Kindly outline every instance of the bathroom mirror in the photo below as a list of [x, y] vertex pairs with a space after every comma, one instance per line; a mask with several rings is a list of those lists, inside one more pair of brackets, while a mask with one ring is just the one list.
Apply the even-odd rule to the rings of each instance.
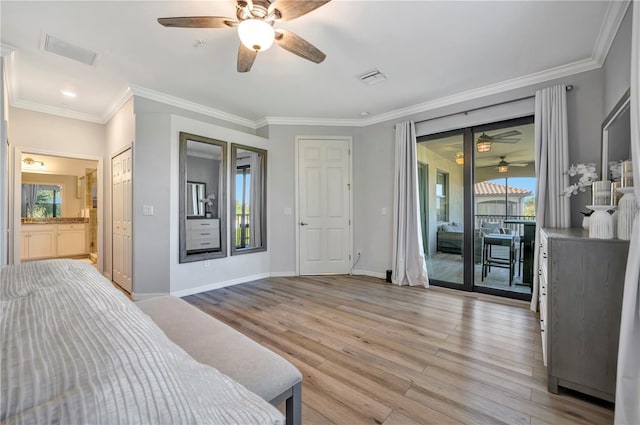
[[202, 200], [206, 198], [206, 184], [201, 182], [195, 182], [187, 181], [187, 188], [186, 192], [187, 202], [186, 201], [187, 208], [186, 213], [187, 219], [203, 217], [206, 217], [205, 204]]
[[631, 159], [630, 106], [630, 91], [628, 89], [605, 119], [602, 125], [602, 180], [613, 180], [610, 171], [610, 163]]
[[180, 178], [179, 205], [179, 262], [183, 263], [225, 257], [227, 253], [226, 246], [226, 176], [227, 172], [226, 152], [227, 142], [181, 132], [179, 150], [179, 174]]
[[231, 211], [233, 222], [231, 228], [231, 255], [262, 251], [267, 250], [266, 213], [266, 199], [267, 151], [261, 149], [235, 144], [231, 144], [231, 151], [232, 171], [231, 178]]

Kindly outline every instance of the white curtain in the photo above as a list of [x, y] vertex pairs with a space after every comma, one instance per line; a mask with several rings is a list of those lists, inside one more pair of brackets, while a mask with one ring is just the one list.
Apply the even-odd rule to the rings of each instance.
[[[536, 229], [533, 270], [537, 271], [539, 267], [538, 249], [539, 243], [539, 230], [543, 227], [570, 227], [570, 206], [569, 199], [563, 195], [563, 189], [569, 185], [569, 176], [565, 173], [569, 166], [566, 91], [565, 85], [558, 85], [536, 91], [535, 100], [535, 166], [537, 179], [536, 192]], [[539, 285], [538, 274], [534, 272], [531, 310], [537, 311]]]
[[429, 288], [428, 279], [423, 247], [418, 197], [417, 152], [415, 126], [411, 120], [396, 124], [395, 135], [396, 140], [395, 153], [395, 171], [393, 217], [393, 237], [392, 280], [394, 284], [411, 286], [422, 285]]
[[39, 187], [37, 184], [23, 184], [22, 189], [23, 205], [24, 211], [22, 211], [23, 217], [32, 217], [35, 204], [37, 198], [37, 194]]
[[[626, 271], [622, 307], [620, 335], [618, 356], [615, 415], [615, 425], [640, 424], [640, 214], [635, 220], [631, 239]], [[634, 184], [636, 200], [640, 203], [640, 55], [640, 2], [634, 2], [633, 7], [631, 71], [630, 96], [631, 130], [631, 148], [633, 163]]]
[[250, 178], [250, 213], [249, 217], [250, 229], [250, 247], [262, 247], [262, 226], [263, 196], [263, 155], [257, 152], [250, 152], [249, 162]]

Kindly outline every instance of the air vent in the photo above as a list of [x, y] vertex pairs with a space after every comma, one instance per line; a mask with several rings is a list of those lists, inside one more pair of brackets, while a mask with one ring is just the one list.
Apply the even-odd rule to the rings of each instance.
[[387, 79], [387, 77], [383, 73], [376, 69], [375, 70], [369, 71], [359, 76], [359, 79], [364, 83], [368, 85], [373, 85], [381, 82]]
[[44, 50], [82, 63], [90, 66], [94, 64], [98, 55], [96, 52], [74, 45], [63, 40], [47, 34], [45, 37], [42, 48]]

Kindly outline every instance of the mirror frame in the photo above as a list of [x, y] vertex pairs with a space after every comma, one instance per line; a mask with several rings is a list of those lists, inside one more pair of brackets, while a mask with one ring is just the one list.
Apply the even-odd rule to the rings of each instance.
[[609, 160], [608, 156], [609, 146], [609, 129], [613, 123], [625, 109], [625, 108], [630, 106], [630, 88], [626, 90], [626, 91], [610, 112], [603, 122], [602, 126], [601, 153], [601, 179], [605, 180], [608, 179], [609, 173], [608, 164]]
[[[186, 263], [227, 257], [227, 209], [226, 205], [227, 193], [227, 186], [226, 181], [228, 172], [227, 165], [227, 142], [206, 137], [183, 132], [179, 132], [179, 137], [179, 253], [179, 263]], [[221, 160], [220, 167], [222, 167], [221, 178], [219, 184], [220, 192], [219, 190], [218, 202], [220, 214], [220, 251], [214, 252], [210, 252], [188, 253], [186, 249], [186, 225], [187, 221], [186, 208], [187, 172], [186, 166], [187, 154], [187, 141], [194, 141], [213, 145], [221, 147]]]
[[[230, 234], [231, 238], [231, 255], [239, 255], [251, 253], [267, 251], [267, 208], [268, 204], [267, 193], [267, 181], [268, 151], [258, 148], [250, 146], [232, 143], [231, 146], [231, 157], [232, 169], [230, 166], [232, 173], [230, 179], [230, 206], [229, 217], [234, 217], [233, 221], [230, 220], [231, 226]], [[235, 245], [236, 234], [235, 223], [235, 204], [236, 202], [235, 191], [236, 193], [235, 174], [236, 167], [235, 162], [238, 149], [246, 150], [256, 152], [263, 155], [263, 188], [262, 186], [263, 202], [262, 226], [263, 232], [263, 243], [261, 247], [237, 249]]]

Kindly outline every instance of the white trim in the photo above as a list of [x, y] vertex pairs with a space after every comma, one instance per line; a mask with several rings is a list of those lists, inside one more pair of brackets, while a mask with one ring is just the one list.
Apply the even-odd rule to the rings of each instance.
[[253, 129], [255, 129], [255, 121], [235, 115], [207, 106], [201, 104], [177, 97], [135, 85], [130, 84], [129, 87], [133, 95], [141, 97], [187, 110], [233, 123]]
[[623, 0], [621, 1], [610, 1], [600, 28], [600, 31], [596, 40], [592, 54], [592, 58], [601, 65], [603, 64], [606, 58], [628, 8], [631, 3], [631, 0]]
[[22, 109], [58, 116], [73, 119], [100, 124], [104, 124], [102, 117], [94, 115], [78, 112], [64, 108], [62, 108], [14, 98], [11, 103], [11, 107]]
[[385, 280], [386, 278], [386, 274], [384, 273], [377, 272], [366, 270], [353, 270], [351, 275], [361, 275], [378, 278]]
[[[12, 264], [17, 264], [21, 263], [20, 252], [21, 206], [21, 195], [22, 172], [21, 168], [22, 154], [27, 153], [54, 156], [69, 158], [95, 161], [98, 163], [97, 170], [97, 176], [98, 182], [104, 181], [104, 158], [95, 156], [23, 147], [13, 147], [14, 154], [13, 167], [14, 172], [12, 201], [13, 203], [13, 222], [11, 228], [12, 233], [9, 239], [11, 245], [8, 250], [13, 252]], [[98, 265], [97, 269], [100, 271], [104, 270], [104, 259], [105, 255], [104, 248], [104, 185], [99, 183], [97, 194], [98, 205], [102, 205], [97, 212], [98, 227], [97, 232], [98, 260]]]
[[101, 123], [104, 124], [108, 123], [113, 117], [129, 100], [133, 95], [131, 88], [127, 86], [125, 89], [112, 105], [108, 108], [106, 112], [101, 118]]
[[208, 284], [192, 288], [176, 291], [172, 291], [170, 295], [178, 297], [182, 297], [225, 287], [253, 281], [270, 277], [270, 273], [260, 273], [262, 274], [251, 275], [229, 280], [225, 281]]
[[266, 125], [303, 125], [343, 127], [363, 127], [365, 122], [363, 119], [350, 119], [328, 118], [313, 118], [291, 117], [269, 117], [267, 116], [255, 122], [255, 129], [260, 128]]
[[2, 43], [0, 43], [0, 57], [8, 56], [9, 55], [16, 50], [16, 48], [12, 46]]
[[12, 107], [13, 100], [18, 98], [19, 76], [17, 65], [17, 59], [18, 51], [14, 49], [9, 55], [3, 55], [3, 58], [5, 69], [4, 68], [6, 80], [5, 81], [7, 85], [7, 94], [9, 103]]
[[299, 250], [300, 244], [299, 221], [300, 223], [299, 213], [300, 209], [299, 204], [299, 145], [301, 140], [343, 140], [348, 142], [349, 158], [348, 164], [349, 182], [350, 186], [349, 195], [349, 252], [350, 257], [353, 258], [354, 234], [354, 222], [353, 209], [354, 204], [353, 195], [354, 191], [353, 182], [353, 136], [304, 135], [299, 135], [295, 137], [294, 179], [295, 225], [295, 240], [296, 244], [295, 251], [295, 276], [300, 276], [300, 254]]
[[295, 271], [285, 271], [283, 272], [272, 272], [270, 273], [270, 277], [295, 277], [297, 276]]

